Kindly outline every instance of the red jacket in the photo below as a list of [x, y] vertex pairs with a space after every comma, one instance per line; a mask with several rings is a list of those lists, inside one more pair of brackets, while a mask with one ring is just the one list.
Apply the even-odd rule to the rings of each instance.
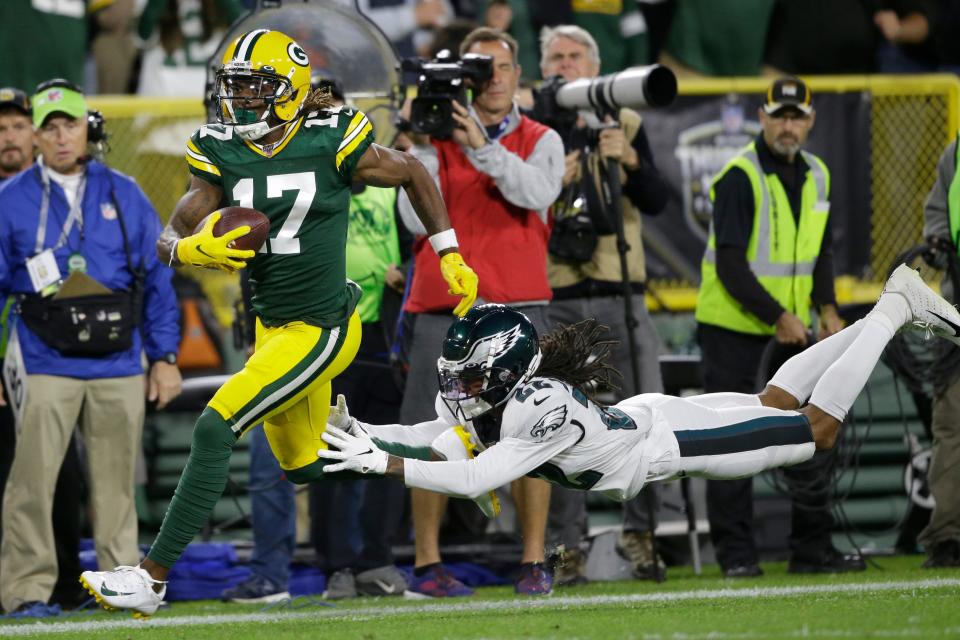
[[[456, 232], [461, 255], [479, 277], [479, 297], [487, 302], [508, 303], [548, 300], [553, 297], [546, 274], [546, 261], [549, 230], [536, 211], [515, 206], [502, 198], [494, 179], [476, 170], [456, 141], [444, 140], [432, 142], [438, 153], [440, 186], [452, 225]], [[460, 298], [448, 294], [448, 286], [440, 272], [439, 259], [426, 237], [419, 237], [414, 246], [414, 276], [405, 311], [418, 313], [453, 310]], [[522, 117], [515, 130], [498, 139], [500, 145], [525, 160], [533, 151], [538, 141], [548, 128], [526, 117]]]

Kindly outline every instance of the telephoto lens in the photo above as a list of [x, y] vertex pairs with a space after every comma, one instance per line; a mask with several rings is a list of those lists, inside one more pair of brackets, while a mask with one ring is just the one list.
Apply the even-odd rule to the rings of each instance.
[[619, 72], [595, 78], [583, 78], [564, 84], [557, 93], [557, 101], [560, 106], [569, 109], [615, 112], [622, 108], [640, 109], [650, 107], [658, 108], [667, 106], [673, 102], [677, 93], [677, 79], [671, 70], [659, 64], [640, 67], [632, 67]]

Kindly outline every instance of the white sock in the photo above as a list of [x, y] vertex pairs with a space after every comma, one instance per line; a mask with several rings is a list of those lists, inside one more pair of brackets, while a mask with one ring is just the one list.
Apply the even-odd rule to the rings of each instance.
[[[817, 382], [810, 397], [810, 403], [842, 422], [869, 378], [886, 346], [899, 327], [885, 312], [877, 313], [873, 311], [857, 324], [862, 323], [859, 334], [844, 352], [832, 362]], [[878, 301], [877, 310], [880, 306]]]
[[[840, 357], [860, 334], [865, 318], [858, 321], [787, 360], [777, 371], [768, 383], [789, 393], [802, 405], [809, 397], [820, 378], [831, 364]], [[880, 298], [867, 317], [874, 316], [894, 333], [902, 326], [914, 318], [906, 299], [898, 293], [884, 293]]]
[[893, 325], [895, 331], [907, 323], [913, 321], [913, 315], [906, 298], [903, 295], [896, 292], [888, 292], [881, 295], [871, 313], [879, 313], [888, 318]]
[[777, 371], [768, 383], [785, 391], [798, 400], [802, 406], [810, 396], [816, 384], [830, 365], [841, 356], [860, 334], [866, 319], [861, 319], [837, 333], [822, 340], [788, 359]]
[[[798, 400], [801, 405], [808, 399], [817, 383], [829, 366], [841, 356], [859, 335], [863, 327], [864, 318], [792, 357], [780, 367], [769, 383], [787, 392]], [[904, 324], [912, 320], [912, 313], [906, 300], [902, 295], [895, 293], [884, 293], [879, 299], [867, 317], [876, 316], [894, 333]]]

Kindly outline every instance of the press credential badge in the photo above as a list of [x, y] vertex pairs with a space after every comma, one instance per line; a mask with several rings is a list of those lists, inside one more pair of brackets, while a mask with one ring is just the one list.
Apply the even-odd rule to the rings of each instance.
[[56, 283], [61, 280], [61, 274], [57, 262], [51, 249], [46, 249], [35, 256], [27, 260], [26, 264], [34, 291], [39, 293], [51, 285]]

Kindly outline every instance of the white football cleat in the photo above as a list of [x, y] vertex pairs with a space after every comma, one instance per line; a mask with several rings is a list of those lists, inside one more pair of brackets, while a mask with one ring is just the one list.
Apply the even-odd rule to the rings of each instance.
[[884, 293], [893, 292], [900, 294], [907, 300], [914, 320], [904, 328], [913, 328], [926, 331], [930, 334], [949, 340], [960, 346], [960, 313], [956, 308], [930, 288], [923, 280], [918, 272], [904, 263], [894, 270], [884, 286]]
[[[110, 571], [86, 571], [81, 574], [80, 582], [94, 597], [98, 603], [106, 609], [127, 609], [134, 612], [134, 617], [148, 617], [155, 613], [162, 601], [166, 591], [166, 583], [155, 580], [141, 567], [119, 566]], [[161, 591], [157, 593], [153, 588], [155, 584], [163, 584]]]

